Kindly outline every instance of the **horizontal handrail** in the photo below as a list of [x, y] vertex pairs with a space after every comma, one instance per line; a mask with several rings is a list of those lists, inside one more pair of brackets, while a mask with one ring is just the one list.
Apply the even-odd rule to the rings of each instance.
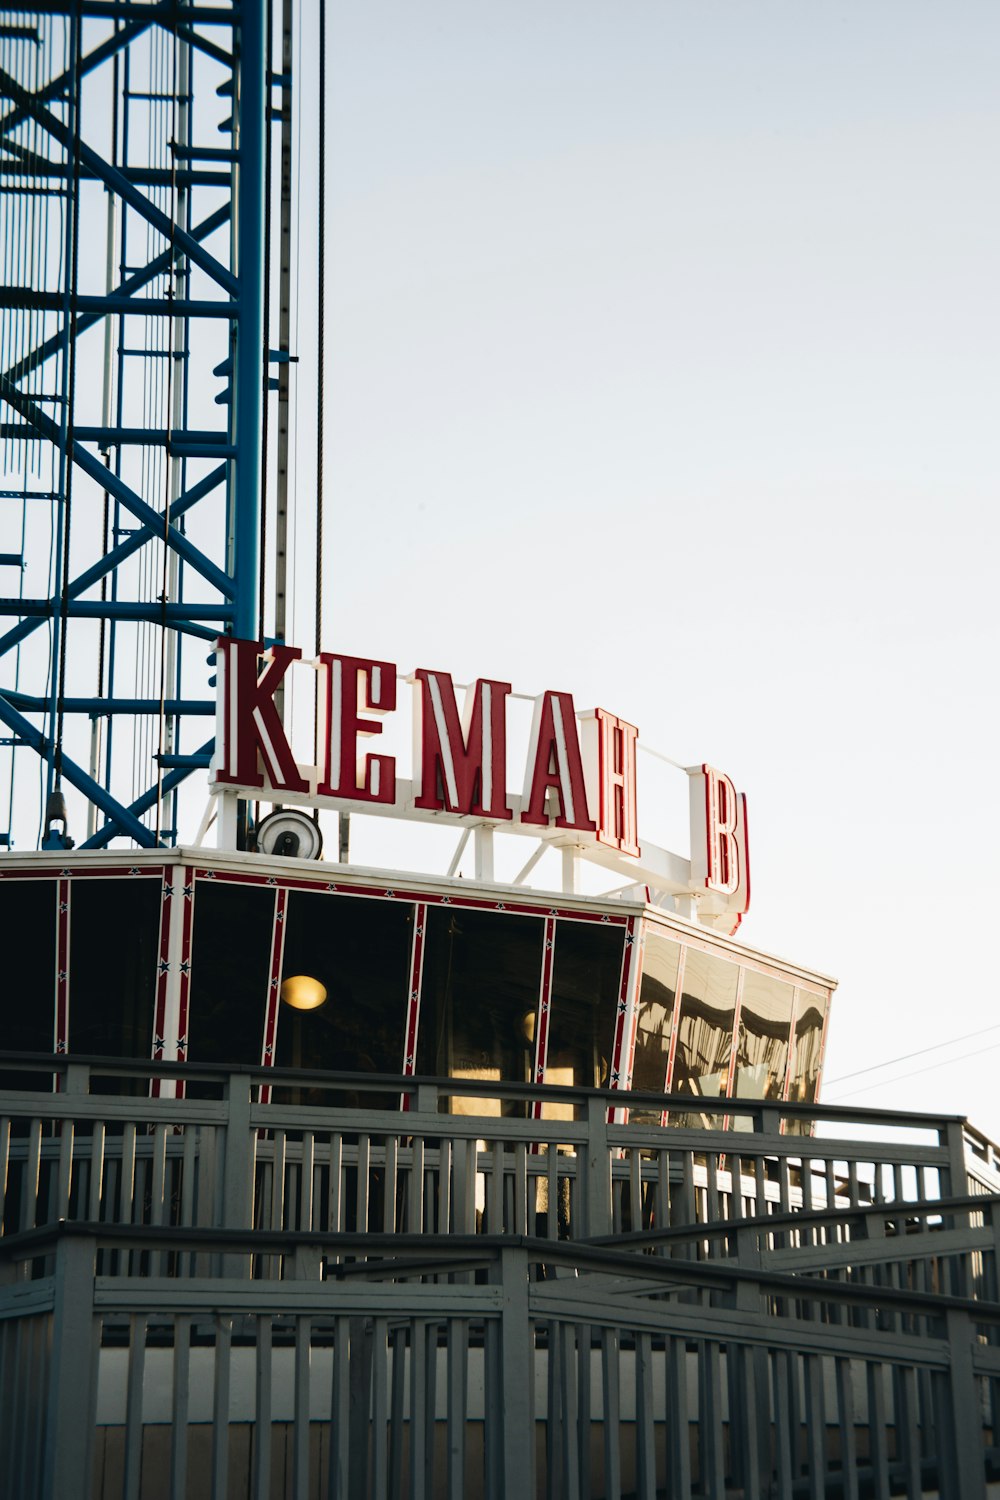
[[[17, 1072], [49, 1072], [66, 1079], [73, 1069], [80, 1075], [182, 1080], [223, 1083], [242, 1077], [259, 1086], [324, 1087], [332, 1091], [363, 1088], [364, 1092], [413, 1096], [432, 1091], [440, 1097], [482, 1098], [534, 1102], [584, 1103], [599, 1099], [611, 1107], [641, 1109], [651, 1107], [681, 1114], [819, 1120], [876, 1123], [914, 1129], [942, 1128], [959, 1123], [971, 1131], [966, 1116], [926, 1112], [900, 1112], [885, 1109], [787, 1101], [711, 1098], [693, 1094], [616, 1090], [595, 1087], [474, 1080], [426, 1075], [402, 1075], [239, 1064], [220, 1066], [191, 1062], [146, 1061], [98, 1056], [0, 1051], [0, 1069]], [[974, 1132], [976, 1140], [989, 1144], [979, 1131]]]
[[[847, 1303], [874, 1309], [890, 1305], [915, 1315], [937, 1316], [948, 1310], [969, 1313], [977, 1322], [1000, 1326], [1000, 1302], [884, 1286], [877, 1287], [713, 1261], [662, 1260], [580, 1242], [556, 1242], [528, 1235], [488, 1235], [284, 1234], [254, 1230], [245, 1232], [156, 1226], [114, 1227], [92, 1222], [66, 1222], [10, 1237], [0, 1248], [0, 1259], [27, 1261], [49, 1252], [67, 1240], [90, 1240], [95, 1249], [203, 1251], [250, 1256], [287, 1253], [291, 1244], [337, 1255], [354, 1250], [366, 1254], [367, 1260], [328, 1266], [329, 1276], [339, 1281], [357, 1277], [380, 1278], [412, 1275], [419, 1268], [405, 1257], [408, 1250], [443, 1275], [454, 1269], [453, 1261], [468, 1259], [495, 1261], [508, 1251], [523, 1251], [529, 1264], [598, 1271], [621, 1270], [654, 1282], [704, 1283], [723, 1291], [749, 1284], [792, 1299]], [[177, 1278], [181, 1280], [226, 1281], [230, 1277]], [[393, 1252], [377, 1259], [379, 1250]]]
[[677, 1242], [699, 1241], [726, 1237], [748, 1230], [766, 1234], [790, 1228], [806, 1232], [809, 1228], [827, 1224], [848, 1225], [871, 1218], [899, 1219], [967, 1210], [973, 1212], [1000, 1205], [1000, 1194], [982, 1194], [857, 1206], [729, 1218], [707, 1221], [691, 1226], [676, 1226], [590, 1237], [578, 1242], [592, 1246], [617, 1245], [641, 1246]]

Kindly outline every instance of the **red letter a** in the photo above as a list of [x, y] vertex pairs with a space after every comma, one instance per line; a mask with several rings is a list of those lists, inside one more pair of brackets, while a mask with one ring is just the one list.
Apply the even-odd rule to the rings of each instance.
[[531, 742], [534, 748], [533, 756], [529, 755], [528, 775], [521, 815], [521, 823], [546, 825], [550, 821], [546, 809], [546, 793], [550, 787], [559, 795], [560, 813], [555, 819], [557, 828], [572, 828], [591, 832], [595, 831], [595, 824], [589, 816], [575, 712], [571, 694], [547, 691], [536, 702]]

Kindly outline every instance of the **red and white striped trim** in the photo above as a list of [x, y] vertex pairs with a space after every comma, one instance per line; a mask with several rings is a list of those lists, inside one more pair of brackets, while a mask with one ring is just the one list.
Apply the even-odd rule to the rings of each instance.
[[[176, 1062], [186, 1062], [188, 1053], [188, 1034], [191, 968], [191, 952], [195, 886], [192, 872], [184, 869], [182, 890], [183, 908], [180, 945], [176, 1053]], [[184, 1080], [177, 1080], [177, 1097], [183, 1097], [185, 1090]]]
[[[280, 1004], [280, 987], [285, 935], [285, 915], [288, 891], [280, 887], [275, 890], [275, 899], [269, 968], [269, 985], [266, 1005], [264, 1035], [262, 1044], [261, 1067], [274, 1067]], [[271, 1094], [271, 1085], [260, 1085], [260, 1102], [269, 1103]]]
[[[627, 1089], [627, 1078], [631, 1068], [634, 1033], [633, 1020], [635, 1010], [634, 999], [634, 978], [639, 968], [636, 958], [639, 945], [636, 941], [636, 918], [630, 915], [626, 920], [626, 928], [617, 1005], [617, 1014], [609, 1086], [613, 1090]], [[608, 1123], [622, 1123], [627, 1117], [627, 1111], [611, 1106], [608, 1111]]]
[[[170, 872], [164, 869], [162, 882], [158, 947], [158, 964], [156, 982], [151, 1056], [153, 1061], [162, 1061], [165, 1049], [167, 1005], [168, 991], [170, 984], [170, 966], [169, 962], [174, 889]], [[162, 1080], [155, 1076], [151, 1081], [151, 1097], [160, 1097]]]
[[[403, 1075], [412, 1077], [416, 1070], [416, 1051], [422, 990], [423, 968], [427, 906], [426, 902], [418, 902], [414, 909], [414, 927], [412, 944], [404, 1046]], [[405, 1092], [401, 1098], [402, 1111], [409, 1111], [411, 1104], [411, 1095]]]
[[337, 881], [321, 881], [282, 876], [277, 877], [236, 872], [195, 869], [195, 878], [235, 884], [270, 885], [287, 889], [329, 893], [384, 900], [401, 900], [409, 903], [477, 910], [506, 912], [511, 914], [547, 917], [623, 927], [636, 919], [623, 914], [582, 911], [578, 909], [534, 902], [521, 902], [506, 896], [502, 898], [479, 898], [415, 890], [400, 886], [376, 887]]
[[[534, 1082], [544, 1084], [547, 1060], [549, 1029], [557, 922], [554, 917], [548, 917], [545, 922], [543, 951], [536, 1025], [536, 1041], [534, 1065]], [[542, 1119], [543, 1101], [535, 1100], [532, 1105], [532, 1118]], [[532, 1152], [538, 1152], [538, 1144], [534, 1143], [531, 1148]]]
[[54, 1040], [54, 1053], [65, 1054], [68, 1049], [69, 1003], [70, 998], [69, 981], [70, 947], [70, 881], [66, 878], [59, 878], [57, 888], [56, 965], [56, 1006]]

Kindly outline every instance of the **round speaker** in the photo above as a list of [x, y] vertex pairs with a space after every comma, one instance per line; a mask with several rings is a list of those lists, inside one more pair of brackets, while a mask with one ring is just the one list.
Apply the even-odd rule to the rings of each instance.
[[275, 856], [314, 860], [320, 858], [322, 853], [322, 837], [319, 825], [303, 812], [292, 809], [280, 809], [270, 814], [261, 821], [256, 830], [256, 840], [258, 852]]

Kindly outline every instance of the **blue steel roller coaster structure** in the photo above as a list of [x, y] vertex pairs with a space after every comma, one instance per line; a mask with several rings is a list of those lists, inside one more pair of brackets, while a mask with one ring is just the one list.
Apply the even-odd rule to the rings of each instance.
[[44, 848], [69, 847], [64, 787], [89, 804], [84, 848], [99, 848], [120, 837], [149, 848], [177, 838], [177, 788], [212, 756], [213, 740], [200, 720], [215, 714], [210, 644], [221, 633], [260, 637], [262, 480], [267, 460], [267, 391], [288, 383], [287, 319], [276, 350], [268, 342], [269, 123], [288, 107], [291, 79], [272, 65], [269, 1], [54, 0], [0, 11], [0, 420], [5, 477], [0, 480], [0, 548], [0, 614], [10, 621], [0, 634], [0, 733], [8, 777], [0, 781], [0, 842], [11, 843], [12, 816], [26, 784], [18, 763], [40, 756], [39, 828]]

